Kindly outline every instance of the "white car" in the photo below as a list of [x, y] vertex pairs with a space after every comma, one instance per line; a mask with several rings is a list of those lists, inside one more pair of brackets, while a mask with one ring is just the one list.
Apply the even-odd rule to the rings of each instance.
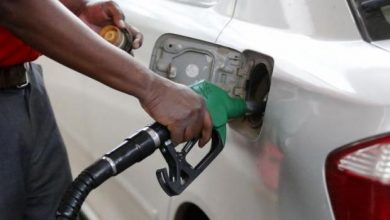
[[[84, 214], [90, 219], [143, 220], [357, 220], [390, 220], [390, 132], [390, 102], [390, 0], [141, 0], [116, 0], [125, 12], [127, 21], [140, 29], [145, 38], [143, 47], [135, 52], [135, 58], [159, 74], [179, 83], [190, 84], [204, 78], [222, 87], [232, 95], [239, 96], [262, 107], [265, 111], [231, 122], [228, 129], [226, 146], [217, 159], [180, 196], [168, 197], [156, 181], [155, 170], [168, 166], [159, 152], [107, 182], [91, 193], [83, 207]], [[111, 89], [55, 63], [47, 58], [42, 58], [47, 85], [59, 124], [67, 146], [74, 176], [130, 134], [152, 122], [135, 99]]]

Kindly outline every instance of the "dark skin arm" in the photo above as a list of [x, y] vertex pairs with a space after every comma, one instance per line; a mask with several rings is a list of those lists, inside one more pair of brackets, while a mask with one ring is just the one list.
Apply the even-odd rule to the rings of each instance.
[[4, 26], [14, 34], [44, 54], [65, 65], [113, 88], [138, 98], [144, 109], [157, 121], [168, 127], [173, 142], [177, 143], [201, 136], [200, 145], [204, 145], [210, 139], [212, 126], [211, 120], [204, 103], [203, 99], [185, 86], [179, 85], [158, 76], [137, 62], [130, 56], [123, 51], [107, 43], [86, 25], [75, 15], [83, 12], [80, 8], [77, 1], [73, 3], [69, 0], [63, 2], [76, 13], [74, 14], [58, 1], [50, 0], [0, 0], [0, 25]]

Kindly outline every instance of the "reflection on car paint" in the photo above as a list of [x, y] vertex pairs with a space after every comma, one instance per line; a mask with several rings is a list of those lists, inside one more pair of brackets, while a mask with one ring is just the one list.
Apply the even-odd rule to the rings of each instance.
[[265, 187], [274, 191], [277, 191], [279, 187], [279, 177], [281, 166], [284, 156], [280, 149], [274, 144], [268, 141], [260, 151], [256, 164], [258, 172], [258, 174], [261, 178]]

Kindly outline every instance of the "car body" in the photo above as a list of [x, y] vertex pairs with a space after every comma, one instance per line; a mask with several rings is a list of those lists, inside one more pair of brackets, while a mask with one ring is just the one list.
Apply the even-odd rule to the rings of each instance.
[[[85, 214], [91, 219], [183, 220], [187, 219], [242, 220], [330, 220], [335, 219], [326, 181], [326, 162], [331, 152], [346, 144], [368, 137], [390, 131], [390, 41], [385, 39], [371, 39], [362, 29], [352, 5], [360, 1], [334, 0], [255, 0], [116, 0], [124, 11], [128, 22], [139, 28], [145, 37], [143, 47], [135, 52], [135, 58], [156, 71], [157, 51], [163, 43], [162, 39], [183, 40], [190, 44], [198, 45], [200, 53], [210, 47], [230, 49], [242, 55], [246, 61], [241, 67], [249, 73], [259, 64], [264, 64], [258, 71], [267, 76], [265, 90], [254, 100], [263, 103], [265, 110], [254, 128], [247, 119], [230, 123], [225, 149], [203, 174], [181, 195], [169, 198], [159, 186], [154, 173], [157, 169], [167, 166], [161, 154], [157, 153], [118, 176], [113, 178], [91, 193], [83, 208]], [[44, 66], [46, 82], [57, 119], [67, 146], [74, 176], [129, 135], [152, 121], [135, 98], [122, 94], [43, 57], [39, 62]], [[233, 79], [249, 80], [250, 75], [244, 75]]]

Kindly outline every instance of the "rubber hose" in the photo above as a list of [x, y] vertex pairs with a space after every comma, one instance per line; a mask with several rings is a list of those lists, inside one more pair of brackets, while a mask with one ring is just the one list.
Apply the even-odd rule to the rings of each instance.
[[84, 201], [90, 192], [109, 178], [122, 172], [129, 167], [151, 155], [159, 146], [162, 143], [169, 139], [169, 132], [167, 128], [158, 123], [154, 123], [154, 124], [140, 131], [129, 138], [119, 146], [83, 171], [73, 182], [65, 194], [56, 213], [57, 220], [74, 220], [77, 216]]
[[85, 170], [74, 180], [69, 188], [65, 194], [61, 202], [57, 212], [57, 220], [71, 220], [75, 219], [80, 211], [81, 206], [90, 192], [101, 184], [106, 180], [113, 175], [112, 169], [110, 165], [106, 160], [101, 159]]

